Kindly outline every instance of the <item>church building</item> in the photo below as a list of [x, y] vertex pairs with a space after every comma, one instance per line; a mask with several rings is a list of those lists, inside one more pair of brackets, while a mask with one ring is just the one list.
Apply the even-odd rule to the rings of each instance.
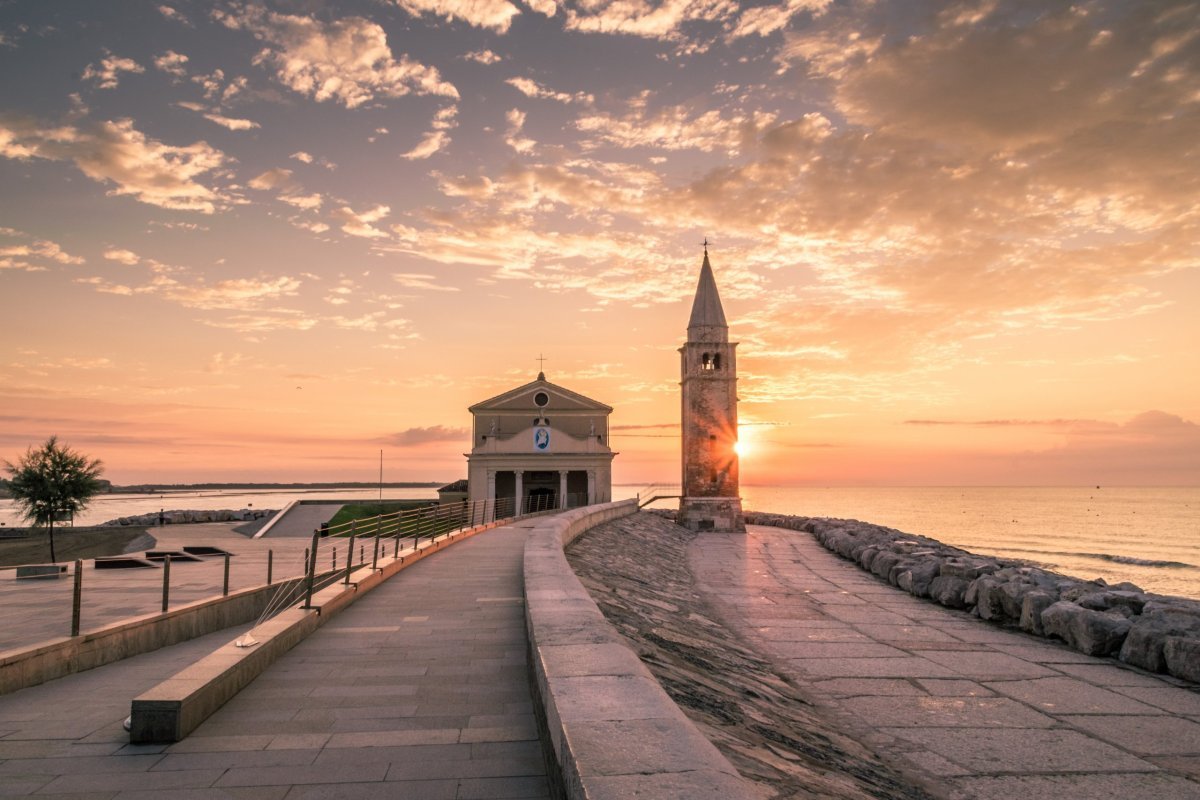
[[473, 422], [472, 449], [468, 456], [468, 501], [518, 499], [523, 509], [571, 507], [611, 501], [612, 491], [611, 463], [615, 455], [609, 445], [609, 417], [613, 408], [548, 381], [540, 371], [536, 380], [469, 407]]
[[687, 330], [687, 341], [681, 349], [681, 378], [682, 494], [677, 520], [680, 525], [695, 531], [745, 532], [739, 487], [739, 463], [736, 448], [738, 434], [735, 343], [729, 342], [728, 328], [705, 245], [704, 258]]

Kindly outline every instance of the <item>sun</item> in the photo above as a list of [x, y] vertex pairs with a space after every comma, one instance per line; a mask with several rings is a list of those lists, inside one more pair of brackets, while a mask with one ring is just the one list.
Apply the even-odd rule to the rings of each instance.
[[733, 449], [740, 459], [741, 458], [746, 456], [750, 453], [751, 449], [748, 443], [744, 440], [739, 440], [735, 442]]

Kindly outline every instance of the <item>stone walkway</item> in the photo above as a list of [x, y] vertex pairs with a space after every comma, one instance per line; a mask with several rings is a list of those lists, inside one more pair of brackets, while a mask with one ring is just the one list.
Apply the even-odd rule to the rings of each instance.
[[[304, 553], [309, 541], [298, 539], [250, 539], [234, 530], [240, 523], [201, 523], [149, 529], [157, 550], [181, 550], [185, 546], [212, 546], [230, 552], [230, 591], [266, 584], [268, 553], [273, 552], [273, 577], [275, 581], [304, 575]], [[74, 564], [66, 576], [56, 579], [15, 579], [15, 570], [0, 571], [0, 608], [4, 608], [4, 621], [0, 628], [0, 651], [25, 648], [41, 642], [70, 635]], [[81, 629], [85, 632], [137, 616], [161, 611], [163, 575], [161, 566], [139, 569], [95, 570], [92, 560], [84, 560]], [[177, 561], [171, 565], [170, 608], [221, 595], [225, 559], [211, 555], [198, 561]], [[344, 564], [344, 544], [339, 560]]]
[[1177, 800], [1200, 798], [1200, 693], [1196, 687], [1124, 667], [1019, 633], [1005, 630], [900, 592], [822, 548], [809, 534], [751, 525], [747, 536], [702, 533], [690, 544], [689, 560], [702, 594], [755, 648], [801, 684], [814, 690], [850, 729], [878, 751], [927, 776], [954, 798]]
[[[522, 592], [522, 555], [528, 522], [484, 532], [413, 565], [348, 608], [279, 660], [185, 740], [172, 746], [131, 746], [120, 725], [141, 682], [152, 685], [190, 657], [161, 651], [0, 697], [0, 796], [33, 794], [96, 798], [175, 798], [193, 800], [224, 798], [353, 798], [357, 800], [376, 798], [549, 798], [527, 674]], [[90, 709], [89, 694], [104, 702]]]

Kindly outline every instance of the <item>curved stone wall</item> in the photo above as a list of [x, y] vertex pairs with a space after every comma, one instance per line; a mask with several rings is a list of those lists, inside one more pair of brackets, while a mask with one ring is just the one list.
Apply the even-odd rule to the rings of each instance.
[[563, 548], [583, 532], [601, 523], [637, 512], [636, 499], [577, 509], [537, 521], [527, 541], [524, 556], [526, 615], [534, 688], [544, 715], [544, 724], [567, 798], [572, 800], [627, 797], [652, 797], [658, 800], [741, 800], [760, 796], [685, 716], [604, 617], [566, 561]]
[[1065, 576], [1017, 560], [980, 556], [927, 538], [859, 521], [746, 512], [746, 522], [810, 532], [824, 546], [902, 590], [952, 608], [963, 609], [995, 624], [1017, 627], [1033, 635], [1060, 639], [1077, 651], [1096, 656], [1112, 656], [1137, 667], [1200, 683], [1200, 601], [1146, 593], [1132, 583], [1108, 584], [1102, 580], [1088, 581]]

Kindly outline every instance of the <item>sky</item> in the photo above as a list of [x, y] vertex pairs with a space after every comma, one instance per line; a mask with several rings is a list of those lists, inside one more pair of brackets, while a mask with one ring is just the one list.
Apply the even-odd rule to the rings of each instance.
[[103, 462], [113, 482], [377, 480], [381, 450], [386, 480], [451, 480], [464, 476], [470, 405], [534, 379], [540, 366], [551, 381], [611, 405], [616, 483], [678, 481], [679, 355], [706, 239], [737, 353], [742, 483], [771, 485], [1200, 485], [1200, 2], [1127, 2], [808, 0], [742, 4], [726, 0], [122, 0], [0, 0], [0, 458], [13, 460], [51, 435]]

